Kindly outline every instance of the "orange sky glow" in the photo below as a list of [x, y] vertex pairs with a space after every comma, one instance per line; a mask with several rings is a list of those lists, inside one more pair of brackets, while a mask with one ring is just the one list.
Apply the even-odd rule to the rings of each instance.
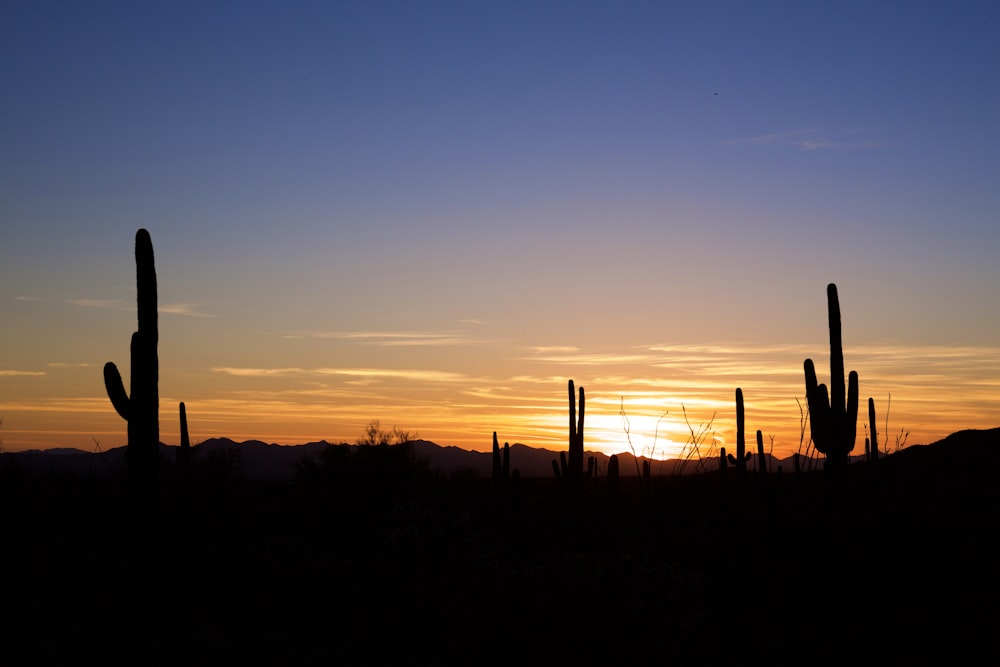
[[[805, 405], [801, 361], [810, 356], [829, 375], [826, 345], [647, 345], [613, 353], [551, 347], [520, 349], [463, 335], [462, 348], [492, 348], [493, 368], [463, 367], [460, 354], [447, 368], [428, 370], [366, 366], [350, 367], [214, 367], [184, 370], [161, 351], [161, 439], [176, 445], [179, 440], [178, 402], [185, 401], [193, 441], [219, 436], [287, 444], [315, 441], [353, 442], [372, 418], [442, 444], [487, 452], [495, 430], [500, 440], [559, 450], [566, 447], [568, 435], [568, 378], [586, 392], [585, 445], [590, 449], [610, 453], [629, 451], [657, 458], [692, 457], [693, 428], [704, 457], [736, 442], [735, 388], [744, 390], [748, 446], [755, 446], [755, 431], [761, 429], [767, 450], [782, 458], [808, 447], [801, 434]], [[944, 437], [956, 428], [992, 428], [992, 404], [1000, 390], [1000, 349], [983, 347], [910, 347], [883, 345], [845, 345], [846, 366], [859, 371], [862, 399], [856, 450], [862, 452], [868, 418], [864, 408], [869, 396], [875, 399], [880, 442], [891, 449], [904, 434], [906, 444], [928, 443]], [[6, 373], [0, 411], [4, 417], [3, 434], [7, 450], [66, 446], [87, 450], [124, 444], [125, 426], [104, 396], [99, 363], [75, 365], [54, 364], [42, 372]], [[336, 339], [364, 348], [441, 339], [436, 335], [408, 332], [373, 335], [345, 334]], [[75, 384], [90, 388], [79, 396], [59, 395], [58, 388]], [[31, 400], [15, 400], [41, 384], [50, 393]]]
[[768, 449], [782, 458], [800, 450], [805, 358], [813, 358], [821, 381], [830, 381], [826, 285], [839, 286], [845, 366], [859, 373], [862, 404], [855, 452], [863, 451], [867, 398], [875, 399], [882, 442], [930, 443], [960, 429], [1000, 427], [1000, 262], [998, 15], [993, 4], [894, 6], [787, 3], [766, 10], [748, 3], [442, 3], [307, 3], [303, 6], [160, 3], [144, 7], [23, 2], [5, 6], [0, 24], [4, 101], [0, 140], [0, 444], [4, 451], [60, 447], [103, 449], [125, 445], [126, 428], [106, 397], [101, 367], [113, 360], [128, 386], [130, 334], [136, 329], [135, 233], [141, 227], [151, 233], [158, 279], [160, 430], [164, 443], [178, 443], [178, 402], [185, 401], [193, 440], [224, 437], [286, 443], [355, 441], [372, 419], [442, 444], [487, 451], [493, 439], [559, 450], [568, 445], [568, 379], [587, 391], [585, 447], [673, 458], [690, 454], [691, 429], [704, 430], [705, 455], [735, 443], [735, 389], [744, 391], [748, 444], [761, 429]]

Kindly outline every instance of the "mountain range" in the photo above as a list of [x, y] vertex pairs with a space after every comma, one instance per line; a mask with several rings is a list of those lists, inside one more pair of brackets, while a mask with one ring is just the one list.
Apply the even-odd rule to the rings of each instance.
[[[227, 438], [212, 438], [192, 447], [193, 461], [227, 467], [234, 476], [250, 481], [290, 482], [303, 459], [317, 457], [330, 443], [323, 441], [294, 445], [271, 444], [256, 440], [237, 442]], [[25, 478], [70, 476], [82, 479], [109, 479], [123, 474], [125, 446], [104, 450], [87, 451], [69, 448], [0, 453], [0, 471], [15, 472]], [[428, 467], [444, 475], [463, 473], [489, 477], [492, 469], [492, 453], [467, 450], [453, 446], [442, 446], [426, 440], [416, 440], [411, 443], [415, 457], [427, 463]], [[952, 456], [967, 458], [969, 447], [989, 446], [1000, 441], [1000, 427], [995, 429], [959, 431], [932, 445], [911, 445], [893, 455], [916, 459], [933, 451], [949, 450]], [[522, 477], [553, 477], [553, 462], [559, 462], [560, 452], [513, 443], [510, 448], [511, 470], [517, 469]], [[656, 475], [705, 472], [717, 469], [717, 459], [651, 460], [652, 473]], [[638, 474], [643, 461], [628, 453], [618, 453], [621, 475], [626, 476]], [[792, 457], [781, 459], [767, 455], [766, 465], [769, 471], [793, 470]], [[596, 461], [599, 475], [607, 470], [609, 455], [597, 452], [588, 452]], [[161, 444], [161, 454], [168, 461], [175, 460], [177, 446]], [[756, 469], [757, 457], [755, 453], [747, 465]], [[817, 466], [818, 459], [806, 459], [806, 466]]]

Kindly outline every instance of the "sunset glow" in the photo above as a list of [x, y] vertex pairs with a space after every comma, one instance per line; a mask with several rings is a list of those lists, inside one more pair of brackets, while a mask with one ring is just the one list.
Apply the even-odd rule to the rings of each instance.
[[[164, 443], [178, 444], [178, 404], [185, 401], [193, 442], [215, 437], [289, 444], [354, 441], [373, 418], [439, 443], [486, 452], [493, 439], [558, 450], [568, 446], [567, 380], [586, 390], [586, 448], [663, 457], [691, 456], [692, 430], [705, 434], [699, 456], [735, 443], [735, 389], [745, 392], [748, 447], [760, 429], [768, 451], [782, 458], [803, 450], [804, 359], [814, 359], [821, 382], [830, 382], [826, 284], [840, 287], [845, 364], [859, 373], [862, 402], [875, 398], [883, 445], [932, 443], [956, 430], [1000, 425], [999, 199], [996, 9], [895, 7], [872, 16], [865, 6], [808, 10], [797, 2], [779, 9], [606, 3], [519, 5], [332, 4], [283, 10], [253, 2], [233, 17], [225, 6], [132, 8], [12, 4], [0, 12], [5, 110], [0, 129], [0, 305], [0, 441], [5, 451], [60, 447], [90, 450], [125, 445], [126, 428], [105, 394], [101, 367], [114, 360], [128, 387], [130, 334], [136, 329], [134, 236], [141, 226], [153, 237], [159, 293], [160, 433]], [[861, 410], [855, 452], [863, 452], [868, 413]]]

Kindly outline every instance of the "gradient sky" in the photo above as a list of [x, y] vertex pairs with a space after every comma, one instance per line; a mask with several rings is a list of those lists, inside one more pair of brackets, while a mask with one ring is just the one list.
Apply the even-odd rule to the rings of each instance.
[[[0, 439], [5, 450], [124, 445], [126, 428], [105, 394], [101, 366], [114, 360], [128, 380], [129, 337], [136, 327], [134, 237], [140, 226], [152, 233], [159, 282], [161, 437], [178, 443], [177, 402], [186, 401], [193, 441], [219, 436], [292, 444], [316, 440], [353, 441], [372, 418], [444, 444], [486, 451], [492, 439], [562, 449], [567, 441], [567, 379], [586, 389], [588, 448], [678, 456], [693, 427], [713, 446], [734, 446], [736, 386], [745, 393], [748, 432], [762, 430], [774, 454], [799, 450], [804, 358], [814, 358], [822, 382], [829, 374], [826, 284], [840, 287], [846, 365], [860, 374], [862, 400], [875, 398], [883, 440], [929, 443], [959, 429], [1000, 426], [1000, 124], [1000, 4], [984, 2], [20, 2], [0, 3]], [[867, 414], [859, 416], [858, 450], [862, 447]]]

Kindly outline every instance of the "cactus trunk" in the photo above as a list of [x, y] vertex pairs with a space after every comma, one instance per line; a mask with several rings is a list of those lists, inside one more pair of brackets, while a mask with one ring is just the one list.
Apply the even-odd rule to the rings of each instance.
[[870, 397], [868, 400], [868, 405], [870, 432], [870, 458], [873, 462], [878, 460], [879, 456], [879, 449], [876, 424], [876, 414], [874, 400]]
[[106, 390], [114, 408], [127, 423], [128, 440], [126, 458], [130, 480], [140, 485], [152, 485], [156, 483], [159, 468], [158, 375], [158, 360], [157, 289], [154, 256], [150, 235], [144, 228], [136, 232], [135, 246], [138, 330], [132, 334], [130, 353], [131, 366], [130, 392], [126, 393], [120, 373], [113, 362], [105, 363], [104, 374]]
[[735, 393], [737, 414], [737, 448], [735, 457], [731, 454], [727, 456], [727, 460], [736, 467], [738, 479], [742, 479], [746, 472], [746, 464], [750, 457], [750, 453], [746, 452], [745, 441], [745, 423], [744, 400], [741, 388], [737, 388]]
[[584, 475], [584, 424], [585, 398], [583, 386], [579, 390], [579, 414], [577, 422], [576, 407], [576, 398], [574, 390], [574, 383], [571, 378], [568, 382], [569, 410], [569, 449], [567, 465], [568, 474], [572, 477], [582, 479]]

